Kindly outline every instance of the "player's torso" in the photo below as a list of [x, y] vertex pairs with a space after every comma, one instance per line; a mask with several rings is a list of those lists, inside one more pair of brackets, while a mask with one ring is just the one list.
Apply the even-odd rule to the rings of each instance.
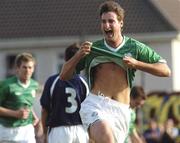
[[[29, 85], [25, 88], [26, 87], [23, 87], [18, 83], [16, 78], [11, 78], [11, 79], [6, 81], [5, 84], [6, 88], [6, 94], [7, 92], [5, 99], [2, 103], [2, 106], [9, 109], [16, 110], [22, 108], [29, 108], [31, 111], [33, 103], [33, 102], [35, 98], [36, 91], [38, 87], [38, 83], [34, 81], [31, 81]], [[14, 127], [23, 126], [29, 124], [31, 124], [33, 120], [32, 112], [30, 112], [29, 117], [26, 119], [7, 118], [5, 117], [0, 118], [0, 122], [5, 126]]]
[[92, 88], [92, 92], [96, 94], [98, 94], [98, 92], [100, 92], [106, 96], [107, 96], [120, 102], [123, 103], [129, 104], [129, 95], [130, 89], [128, 85], [127, 76], [126, 71], [122, 68], [114, 63], [110, 62], [112, 63], [105, 63], [97, 65], [95, 72], [93, 73], [95, 78], [94, 79]]
[[[90, 55], [91, 59], [93, 57], [89, 65], [89, 67], [88, 71], [90, 71], [90, 77], [92, 92], [96, 94], [101, 91], [104, 95], [114, 99], [120, 102], [129, 104], [129, 97], [130, 89], [128, 84], [127, 73], [127, 69], [123, 63], [122, 59], [125, 55], [136, 56], [135, 48], [129, 48], [129, 42], [124, 42], [124, 46], [123, 44], [120, 48], [114, 50], [107, 47], [102, 40], [97, 43], [93, 45], [98, 47], [96, 48], [99, 48], [99, 54], [94, 55]], [[111, 53], [113, 54], [111, 56], [110, 52]], [[107, 53], [104, 51], [108, 51]], [[101, 52], [103, 53], [101, 56]], [[103, 49], [103, 51], [100, 50]], [[95, 51], [98, 52], [98, 50]]]
[[30, 84], [26, 87], [24, 87], [17, 82], [13, 81], [11, 82], [10, 80], [10, 83], [8, 85], [8, 89], [5, 102], [3, 103], [5, 107], [12, 109], [17, 109], [25, 107], [27, 107], [31, 108], [31, 107], [33, 104], [33, 102], [35, 98], [38, 87], [38, 84], [34, 81], [30, 81]]
[[51, 99], [52, 99], [52, 109], [51, 113], [50, 122], [51, 126], [64, 125], [72, 125], [81, 124], [81, 120], [79, 114], [80, 106], [81, 102], [85, 99], [86, 95], [86, 89], [82, 82], [79, 78], [76, 78], [68, 81], [64, 81], [58, 80], [55, 85]]

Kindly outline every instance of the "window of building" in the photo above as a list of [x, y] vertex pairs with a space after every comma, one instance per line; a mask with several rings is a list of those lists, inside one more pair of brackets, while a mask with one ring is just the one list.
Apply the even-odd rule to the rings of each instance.
[[16, 54], [10, 54], [12, 55], [7, 55], [6, 58], [6, 77], [9, 77], [15, 74], [15, 69], [14, 68], [15, 62]]
[[58, 69], [57, 70], [58, 72], [61, 71], [64, 61], [64, 53], [60, 53], [58, 57]]

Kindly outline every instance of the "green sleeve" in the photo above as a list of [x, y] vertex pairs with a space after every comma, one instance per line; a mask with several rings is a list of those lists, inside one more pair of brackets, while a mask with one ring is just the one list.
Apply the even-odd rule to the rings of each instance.
[[148, 63], [155, 63], [163, 61], [165, 62], [165, 60], [158, 54], [152, 49], [148, 46], [142, 43], [138, 42], [137, 45], [137, 49], [138, 49], [137, 53], [138, 55], [137, 60], [142, 61]]
[[8, 93], [8, 87], [4, 85], [3, 87], [3, 84], [0, 88], [0, 106], [2, 106], [3, 102], [5, 99]]

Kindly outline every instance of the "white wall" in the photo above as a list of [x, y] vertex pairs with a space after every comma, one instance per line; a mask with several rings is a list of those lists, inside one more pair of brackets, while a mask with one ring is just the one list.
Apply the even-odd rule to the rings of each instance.
[[176, 91], [180, 91], [180, 38], [175, 40], [172, 42], [172, 68], [173, 84], [173, 90]]
[[60, 53], [64, 54], [64, 47], [58, 48], [60, 47], [56, 48], [51, 48], [50, 46], [50, 48], [45, 50], [41, 49], [40, 50], [36, 50], [36, 56], [37, 62], [36, 73], [37, 77], [36, 75], [38, 81], [42, 84], [44, 84], [44, 83], [49, 76], [53, 74], [56, 74], [58, 72], [58, 68], [59, 64], [64, 62], [63, 58], [61, 61], [59, 58]]

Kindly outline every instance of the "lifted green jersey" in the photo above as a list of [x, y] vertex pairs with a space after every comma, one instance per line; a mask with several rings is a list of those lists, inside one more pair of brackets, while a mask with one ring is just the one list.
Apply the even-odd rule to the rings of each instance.
[[79, 72], [84, 69], [85, 69], [86, 75], [88, 75], [88, 82], [91, 89], [92, 84], [94, 79], [93, 80], [91, 69], [99, 64], [109, 62], [113, 62], [120, 66], [126, 71], [127, 75], [128, 83], [130, 87], [132, 86], [132, 82], [134, 78], [136, 69], [128, 69], [123, 63], [123, 57], [126, 56], [130, 56], [140, 61], [147, 63], [151, 63], [166, 62], [165, 60], [152, 49], [146, 45], [134, 39], [124, 36], [124, 39], [121, 45], [115, 49], [107, 45], [107, 44], [104, 39], [94, 42], [92, 46], [91, 53], [86, 56], [81, 60], [77, 66], [77, 72]]
[[[21, 108], [30, 108], [28, 109], [32, 110], [32, 108], [36, 93], [36, 91], [38, 88], [38, 83], [34, 80], [31, 79], [30, 82], [29, 86], [25, 87], [23, 87], [16, 76], [4, 80], [1, 84], [0, 93], [0, 106], [6, 108], [14, 110], [17, 110]], [[29, 124], [30, 124], [33, 122], [33, 118], [32, 111], [27, 119], [19, 119], [11, 117], [0, 117], [0, 124], [2, 124], [4, 126], [12, 127], [23, 126]]]

